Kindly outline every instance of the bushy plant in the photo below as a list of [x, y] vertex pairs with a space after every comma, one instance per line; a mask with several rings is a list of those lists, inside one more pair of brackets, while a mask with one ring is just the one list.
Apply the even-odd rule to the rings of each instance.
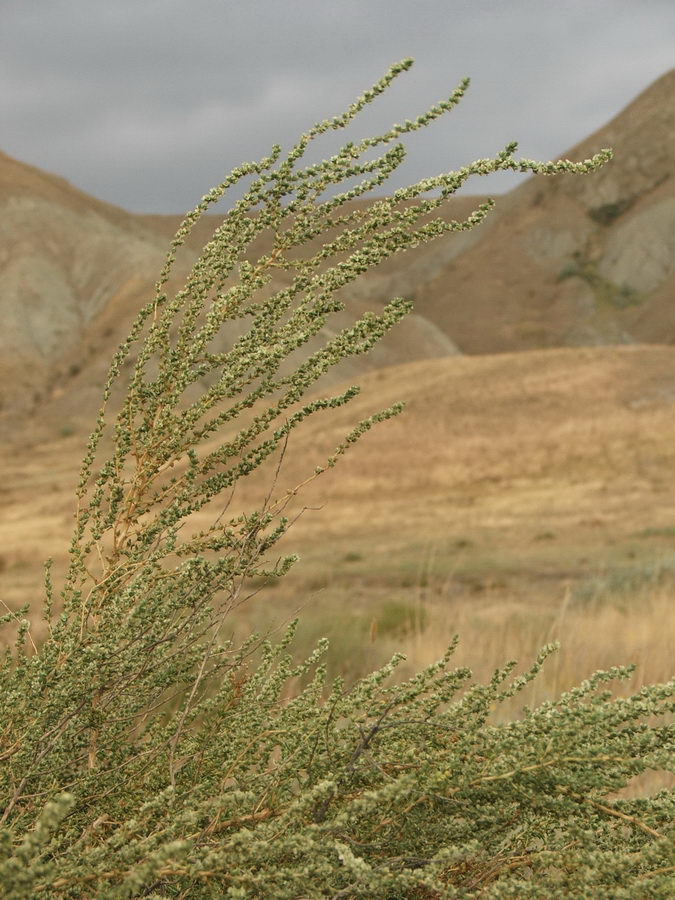
[[[452, 653], [400, 685], [392, 677], [400, 657], [348, 690], [340, 680], [326, 686], [322, 641], [307, 662], [295, 666], [287, 652], [295, 626], [276, 645], [252, 635], [239, 647], [226, 639], [225, 624], [254, 579], [283, 577], [295, 557], [269, 555], [290, 524], [283, 512], [295, 490], [268, 493], [260, 508], [228, 518], [226, 495], [254, 470], [277, 466], [290, 431], [308, 417], [344, 405], [358, 393], [356, 386], [330, 397], [304, 399], [325, 371], [347, 357], [366, 352], [411, 309], [409, 301], [393, 300], [380, 315], [368, 314], [309, 353], [330, 315], [344, 307], [339, 290], [392, 254], [481, 222], [493, 204], [485, 203], [461, 223], [432, 215], [471, 175], [508, 169], [543, 174], [591, 172], [611, 157], [606, 149], [582, 163], [514, 160], [515, 145], [457, 171], [429, 178], [368, 205], [352, 203], [383, 183], [405, 158], [400, 137], [421, 128], [454, 107], [466, 89], [465, 81], [448, 99], [377, 137], [348, 143], [330, 159], [301, 166], [312, 139], [345, 126], [412, 63], [405, 59], [339, 116], [315, 124], [284, 157], [276, 145], [268, 158], [239, 167], [188, 214], [174, 239], [154, 297], [142, 310], [113, 360], [101, 410], [83, 462], [68, 572], [56, 603], [48, 565], [43, 613], [49, 634], [39, 647], [33, 644], [25, 609], [3, 616], [3, 625], [20, 628], [0, 668], [0, 882], [5, 898], [206, 898], [667, 897], [673, 887], [673, 794], [629, 801], [608, 799], [642, 771], [673, 767], [672, 684], [649, 686], [630, 699], [613, 699], [603, 687], [625, 671], [600, 672], [563, 697], [499, 726], [490, 724], [492, 710], [534, 678], [552, 649], [546, 647], [528, 674], [514, 678], [510, 662], [486, 684], [472, 684], [469, 670], [451, 668]], [[175, 256], [198, 217], [247, 175], [253, 180], [213, 235], [180, 292], [167, 291]], [[333, 465], [371, 426], [400, 412], [398, 404], [358, 423], [323, 466], [307, 472], [308, 481]], [[224, 325], [242, 319], [249, 326], [227, 346], [215, 343]], [[127, 377], [126, 392], [116, 417], [108, 412], [114, 387]], [[275, 268], [290, 274], [285, 287], [269, 286]], [[250, 248], [265, 234], [272, 248], [257, 257]]]

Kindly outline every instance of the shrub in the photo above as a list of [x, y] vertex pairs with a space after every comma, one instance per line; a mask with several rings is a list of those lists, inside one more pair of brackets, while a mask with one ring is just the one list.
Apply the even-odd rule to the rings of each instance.
[[[405, 157], [399, 137], [422, 127], [455, 106], [465, 91], [466, 81], [445, 101], [379, 136], [346, 145], [329, 160], [301, 167], [302, 156], [314, 137], [344, 126], [412, 63], [405, 59], [342, 115], [318, 123], [283, 157], [277, 145], [266, 159], [239, 167], [188, 214], [174, 239], [153, 300], [144, 307], [114, 358], [81, 472], [69, 566], [57, 605], [47, 564], [44, 610], [48, 636], [39, 648], [32, 643], [27, 607], [3, 617], [4, 626], [18, 624], [18, 638], [1, 663], [0, 880], [6, 898], [228, 897], [232, 898], [666, 896], [672, 873], [673, 798], [669, 793], [631, 802], [606, 799], [644, 770], [672, 767], [673, 728], [659, 720], [673, 709], [673, 685], [650, 686], [631, 699], [612, 699], [602, 687], [625, 671], [600, 672], [571, 692], [500, 727], [489, 724], [491, 711], [535, 677], [552, 648], [545, 648], [529, 673], [516, 678], [510, 662], [486, 684], [470, 684], [470, 671], [450, 668], [452, 651], [404, 684], [390, 683], [400, 656], [347, 691], [340, 679], [326, 687], [322, 641], [307, 661], [295, 666], [287, 652], [295, 625], [276, 646], [253, 635], [237, 648], [223, 636], [226, 618], [243, 600], [250, 580], [284, 576], [296, 558], [269, 555], [290, 524], [282, 514], [296, 487], [248, 513], [228, 518], [224, 495], [256, 469], [278, 461], [290, 432], [309, 416], [343, 405], [358, 393], [354, 386], [333, 397], [303, 399], [328, 368], [349, 356], [365, 352], [411, 308], [408, 301], [393, 300], [380, 315], [368, 314], [311, 353], [306, 348], [332, 313], [344, 307], [337, 291], [388, 256], [444, 234], [477, 226], [493, 204], [483, 204], [464, 222], [448, 222], [431, 214], [472, 175], [507, 169], [547, 174], [590, 172], [610, 158], [607, 150], [582, 163], [514, 161], [515, 145], [453, 173], [431, 177], [367, 206], [349, 203], [384, 183]], [[236, 182], [251, 175], [252, 183], [215, 232], [181, 290], [170, 296], [166, 288], [176, 254], [196, 220]], [[400, 412], [398, 404], [359, 422], [310, 480], [330, 466], [373, 425]], [[224, 324], [242, 318], [250, 326], [226, 350], [214, 343]], [[275, 267], [291, 274], [287, 287], [266, 291]], [[115, 385], [129, 378], [116, 418], [109, 413]], [[268, 234], [272, 248], [255, 258], [251, 242]], [[326, 198], [326, 190], [355, 179], [357, 183]], [[201, 517], [209, 508], [214, 516], [206, 528]]]
[[602, 276], [598, 270], [597, 262], [588, 258], [587, 251], [577, 251], [573, 254], [574, 262], [563, 266], [555, 278], [558, 283], [569, 278], [578, 277], [587, 283], [591, 288], [596, 304], [601, 307], [609, 307], [618, 310], [622, 310], [632, 306], [640, 305], [644, 301], [644, 296], [634, 288], [626, 284], [618, 285]]
[[401, 637], [410, 632], [423, 629], [427, 626], [428, 615], [423, 607], [395, 600], [391, 600], [384, 604], [375, 620], [377, 633], [381, 635], [389, 635]]
[[623, 198], [615, 202], [602, 205], [588, 210], [588, 214], [591, 219], [601, 225], [608, 226], [634, 205], [636, 197], [630, 197], [628, 198]]

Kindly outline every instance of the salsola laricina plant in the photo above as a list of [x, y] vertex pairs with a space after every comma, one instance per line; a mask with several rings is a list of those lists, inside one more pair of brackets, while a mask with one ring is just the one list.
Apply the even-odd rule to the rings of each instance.
[[[284, 514], [290, 492], [270, 493], [258, 509], [228, 517], [225, 499], [237, 481], [281, 456], [289, 433], [307, 418], [350, 402], [358, 387], [332, 397], [304, 399], [328, 369], [347, 357], [367, 352], [411, 307], [401, 298], [336, 333], [322, 327], [343, 306], [339, 290], [392, 254], [479, 224], [493, 204], [483, 204], [464, 221], [449, 221], [433, 214], [469, 177], [506, 169], [547, 175], [589, 173], [611, 158], [606, 149], [584, 162], [516, 160], [514, 144], [461, 170], [428, 178], [368, 204], [351, 202], [380, 187], [405, 157], [401, 139], [454, 108], [466, 90], [465, 81], [444, 102], [376, 137], [346, 144], [328, 160], [302, 165], [312, 139], [345, 126], [412, 63], [404, 59], [342, 114], [313, 126], [286, 155], [275, 145], [268, 157], [235, 170], [188, 214], [174, 239], [153, 299], [143, 308], [114, 358], [81, 472], [69, 568], [57, 601], [48, 565], [44, 614], [48, 637], [34, 646], [25, 609], [3, 617], [2, 624], [19, 632], [0, 669], [0, 891], [7, 898], [452, 898], [665, 897], [675, 894], [673, 795], [665, 791], [648, 799], [616, 800], [617, 792], [642, 771], [673, 769], [673, 683], [649, 686], [630, 699], [613, 699], [606, 685], [626, 671], [600, 672], [567, 694], [504, 724], [492, 724], [491, 711], [535, 677], [554, 647], [545, 648], [528, 674], [516, 678], [509, 662], [486, 684], [475, 684], [468, 670], [451, 668], [452, 652], [403, 684], [391, 678], [400, 657], [347, 690], [343, 681], [325, 684], [324, 642], [299, 666], [287, 654], [294, 627], [275, 645], [254, 635], [235, 647], [225, 632], [227, 617], [243, 599], [251, 576], [283, 577], [295, 558], [269, 555], [290, 524]], [[249, 189], [230, 209], [178, 292], [168, 291], [175, 255], [200, 215], [243, 178]], [[358, 423], [329, 460], [307, 470], [307, 479], [319, 476], [371, 426], [401, 411], [396, 405]], [[218, 338], [224, 325], [242, 319], [228, 345]], [[109, 411], [120, 382], [126, 391], [114, 417]], [[286, 273], [283, 287], [270, 283], [275, 269]], [[251, 250], [259, 237], [269, 241], [263, 254]]]

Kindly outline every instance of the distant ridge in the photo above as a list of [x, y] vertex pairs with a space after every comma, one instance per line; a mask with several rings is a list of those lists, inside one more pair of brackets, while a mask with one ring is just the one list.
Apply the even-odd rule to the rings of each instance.
[[67, 181], [16, 160], [2, 153], [0, 157], [0, 313], [4, 325], [0, 333], [0, 355], [3, 371], [3, 404], [6, 410], [19, 402], [24, 408], [42, 400], [54, 376], [54, 366], [63, 361], [66, 367], [85, 364], [92, 351], [81, 344], [88, 325], [130, 292], [134, 308], [151, 285], [164, 256], [164, 241], [134, 216], [117, 207], [106, 204], [73, 187]]
[[481, 230], [475, 243], [417, 286], [417, 310], [451, 335], [465, 353], [487, 353], [561, 346], [580, 346], [638, 342], [674, 343], [675, 337], [675, 68], [651, 85], [611, 121], [561, 156], [580, 161], [605, 146], [614, 148], [614, 160], [590, 177], [533, 177], [499, 200], [491, 230]]
[[[415, 299], [415, 315], [400, 325], [368, 359], [353, 361], [336, 376], [344, 379], [369, 369], [459, 353], [484, 354], [568, 346], [675, 342], [675, 73], [674, 69], [653, 83], [607, 124], [562, 155], [577, 161], [611, 145], [616, 156], [604, 169], [588, 177], [534, 177], [498, 200], [496, 212], [475, 231], [452, 235], [405, 254], [396, 255], [344, 293], [350, 309], [333, 324], [339, 328], [369, 308], [378, 309], [395, 295]], [[0, 153], [0, 311], [4, 325], [0, 336], [1, 418], [39, 407], [49, 418], [94, 409], [110, 357], [134, 313], [149, 297], [179, 216], [134, 215], [96, 199], [59, 178]], [[221, 218], [206, 215], [183, 251], [177, 275], [185, 272]], [[484, 198], [462, 196], [453, 198], [444, 215], [463, 218]]]
[[[163, 263], [168, 245], [182, 217], [137, 216], [103, 202], [73, 187], [66, 181], [0, 153], [0, 311], [5, 325], [0, 338], [1, 380], [0, 421], [39, 409], [50, 409], [57, 419], [61, 414], [61, 403], [88, 416], [96, 408], [111, 356], [139, 308], [153, 296], [155, 281]], [[412, 314], [366, 358], [350, 360], [337, 377], [421, 358], [453, 355], [458, 352], [450, 337], [422, 317]], [[199, 223], [177, 262], [175, 285], [180, 283], [205, 243], [223, 216], [212, 216]], [[333, 318], [332, 328], [342, 328], [375, 304], [357, 296], [349, 296], [349, 310]], [[283, 277], [271, 286], [281, 287]]]

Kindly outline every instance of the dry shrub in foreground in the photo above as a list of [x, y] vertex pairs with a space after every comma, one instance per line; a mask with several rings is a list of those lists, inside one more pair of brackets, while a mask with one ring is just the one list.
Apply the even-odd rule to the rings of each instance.
[[[384, 182], [405, 157], [398, 138], [429, 123], [458, 103], [466, 84], [421, 116], [375, 138], [347, 144], [329, 160], [300, 168], [302, 156], [314, 136], [343, 127], [412, 62], [406, 59], [341, 115], [315, 125], [283, 158], [277, 146], [267, 158], [236, 170], [189, 214], [174, 240], [154, 298], [141, 312], [113, 361], [102, 408], [84, 458], [69, 570], [56, 608], [48, 571], [44, 614], [49, 636], [33, 647], [27, 621], [0, 669], [2, 708], [0, 731], [0, 882], [5, 897], [229, 897], [233, 898], [663, 896], [672, 882], [673, 797], [668, 792], [646, 800], [610, 802], [606, 796], [646, 769], [673, 766], [673, 727], [657, 722], [673, 708], [673, 684], [649, 686], [630, 699], [610, 699], [604, 685], [628, 673], [620, 669], [595, 675], [557, 700], [496, 727], [488, 723], [488, 714], [535, 678], [552, 648], [546, 647], [529, 673], [514, 680], [509, 662], [484, 683], [473, 684], [468, 669], [450, 667], [454, 645], [435, 663], [399, 686], [388, 682], [400, 657], [347, 690], [340, 680], [325, 686], [324, 643], [299, 667], [286, 654], [294, 629], [275, 647], [253, 635], [238, 648], [226, 640], [227, 615], [243, 600], [243, 583], [266, 574], [281, 578], [295, 560], [269, 555], [290, 523], [282, 516], [288, 493], [230, 520], [224, 498], [236, 483], [281, 452], [287, 435], [308, 416], [347, 403], [358, 391], [307, 402], [302, 397], [331, 365], [368, 349], [411, 308], [408, 302], [394, 299], [381, 315], [367, 315], [313, 353], [301, 352], [341, 304], [335, 292], [389, 255], [443, 234], [476, 226], [490, 209], [485, 204], [464, 222], [446, 222], [431, 215], [470, 175], [510, 169], [548, 174], [590, 172], [610, 158], [607, 150], [582, 163], [513, 160], [515, 145], [459, 171], [430, 178], [363, 208], [344, 205]], [[206, 246], [182, 290], [170, 298], [164, 291], [176, 252], [199, 215], [246, 175], [253, 181]], [[127, 358], [135, 363], [119, 413], [112, 421], [106, 406]], [[401, 411], [397, 405], [359, 423], [327, 462], [329, 466], [372, 425]], [[241, 318], [250, 326], [225, 352], [213, 344], [223, 324]], [[275, 266], [292, 272], [291, 286], [270, 295], [263, 291]], [[256, 260], [246, 256], [253, 239], [264, 231], [273, 236], [273, 249]], [[211, 527], [191, 530], [191, 516], [209, 506], [214, 512]], [[287, 681], [301, 676], [306, 686], [293, 698], [284, 700]], [[306, 246], [329, 230], [338, 234], [316, 251]], [[354, 179], [357, 185], [325, 198], [327, 188]], [[206, 441], [226, 431], [230, 436], [214, 449]], [[388, 148], [377, 158], [362, 157], [376, 147]]]

